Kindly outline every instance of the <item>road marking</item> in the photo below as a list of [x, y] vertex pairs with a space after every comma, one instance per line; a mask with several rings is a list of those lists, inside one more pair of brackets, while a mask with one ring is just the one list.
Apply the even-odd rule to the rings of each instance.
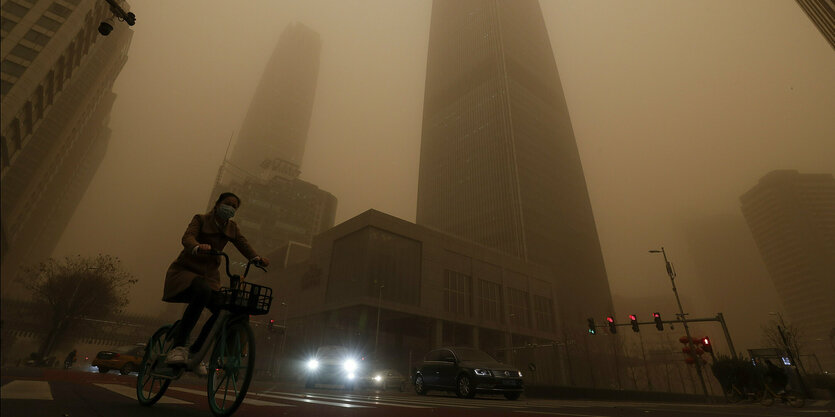
[[0, 398], [5, 399], [17, 399], [40, 400], [53, 400], [49, 383], [45, 381], [34, 381], [14, 380], [5, 385], [0, 388]]
[[[523, 406], [512, 404], [505, 405], [500, 403], [493, 403], [492, 400], [489, 404], [482, 402], [476, 402], [479, 400], [464, 400], [454, 397], [431, 397], [427, 399], [420, 399], [412, 398], [408, 399], [398, 398], [398, 399], [378, 397], [383, 401], [390, 401], [400, 403], [428, 406], [428, 408], [437, 408], [441, 407], [452, 408], [466, 408], [473, 409], [501, 407], [506, 408], [524, 408]], [[363, 401], [367, 400], [370, 396], [364, 396], [356, 394], [350, 395], [340, 396], [328, 394], [305, 394], [304, 397], [314, 397], [330, 399], [340, 401], [346, 401], [348, 398]], [[299, 396], [299, 394], [269, 391], [267, 393], [275, 393], [285, 395]]]
[[[108, 384], [96, 383], [94, 385], [135, 400], [137, 399], [137, 395], [136, 388], [118, 384]], [[167, 397], [163, 396], [157, 403], [182, 404], [193, 404], [190, 402], [181, 400], [174, 398]]]
[[[322, 395], [308, 394], [300, 398], [321, 399], [329, 399], [354, 403], [369, 404], [387, 406], [410, 408], [417, 408], [424, 409], [433, 407], [397, 403], [392, 399], [374, 399], [364, 398], [360, 399], [350, 398], [345, 398], [334, 396], [330, 397]], [[293, 394], [270, 391], [266, 391], [265, 393], [258, 393], [257, 395], [277, 394], [292, 395], [296, 395], [298, 394]]]
[[[296, 407], [293, 405], [267, 401], [255, 400], [257, 399], [244, 398], [243, 403], [246, 404], [258, 406], [275, 406], [292, 407]], [[177, 387], [172, 387], [168, 389], [177, 391], [200, 395], [204, 397], [208, 397], [207, 393], [206, 391], [189, 389], [185, 388]]]
[[605, 416], [587, 414], [567, 413], [555, 412], [525, 411], [519, 410], [514, 411], [520, 413], [529, 413], [536, 414], [555, 415], [563, 416], [582, 417], [607, 417]]
[[302, 402], [311, 404], [315, 404], [333, 406], [341, 407], [346, 408], [374, 408], [368, 406], [351, 404], [339, 403], [326, 401], [322, 401], [303, 397], [295, 397], [262, 393], [261, 392], [260, 396], [271, 398]]

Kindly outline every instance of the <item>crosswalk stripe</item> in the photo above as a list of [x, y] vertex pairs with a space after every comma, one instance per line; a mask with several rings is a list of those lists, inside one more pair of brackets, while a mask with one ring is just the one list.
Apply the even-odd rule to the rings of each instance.
[[[329, 399], [343, 401], [353, 403], [367, 404], [376, 405], [397, 407], [410, 408], [419, 408], [423, 409], [432, 407], [405, 404], [394, 402], [392, 402], [397, 400], [391, 398], [387, 399], [380, 398], [378, 399], [374, 399], [366, 397], [359, 399], [343, 397], [328, 397], [323, 395], [313, 394], [307, 394], [299, 398], [322, 399]], [[295, 395], [293, 394], [267, 391], [264, 393], [260, 393], [255, 395], [281, 394], [288, 395]]]
[[[260, 406], [275, 406], [292, 407], [296, 407], [293, 405], [274, 402], [257, 400], [257, 399], [244, 398], [243, 403], [246, 404]], [[208, 398], [207, 391], [200, 391], [186, 388], [176, 387], [172, 387], [168, 389], [177, 391], [189, 393], [203, 396]]]
[[5, 399], [17, 399], [40, 400], [53, 400], [49, 383], [45, 381], [34, 381], [16, 380], [8, 383], [0, 388], [0, 398]]
[[[94, 385], [108, 390], [115, 393], [119, 394], [132, 399], [137, 399], [137, 395], [136, 388], [118, 384], [110, 384], [96, 383]], [[193, 404], [190, 402], [164, 396], [157, 403], [182, 404]]]
[[333, 406], [347, 408], [373, 408], [371, 407], [362, 405], [354, 404], [339, 403], [335, 402], [323, 401], [302, 397], [296, 397], [280, 395], [261, 393], [260, 396], [271, 398], [302, 402], [311, 404], [315, 404]]

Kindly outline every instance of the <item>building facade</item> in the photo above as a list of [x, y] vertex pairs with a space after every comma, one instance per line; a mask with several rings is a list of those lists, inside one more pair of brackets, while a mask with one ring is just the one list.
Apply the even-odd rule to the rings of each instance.
[[2, 190], [2, 258], [3, 292], [21, 266], [38, 262], [51, 253], [103, 158], [111, 133], [108, 127], [110, 110], [115, 100], [112, 85], [126, 61], [133, 31], [121, 24], [109, 37], [101, 37], [96, 30], [100, 22], [112, 15], [106, 2], [90, 0], [42, 1], [25, 1], [7, 0], [0, 7], [2, 18], [2, 108], [0, 115], [2, 175], [0, 182]]
[[583, 171], [553, 53], [539, 4], [536, 0], [435, 0], [432, 11], [424, 104], [418, 194], [417, 223], [448, 233], [529, 261], [545, 265], [552, 269], [551, 283], [558, 292], [564, 323], [570, 331], [582, 334], [586, 317], [603, 317], [613, 313], [610, 291]]
[[801, 348], [808, 354], [814, 354], [817, 360], [802, 358], [808, 372], [818, 371], [817, 361], [821, 364], [821, 370], [831, 372], [835, 371], [835, 303], [832, 298], [835, 293], [835, 179], [832, 174], [802, 174], [793, 170], [777, 170], [769, 173], [759, 180], [758, 184], [741, 196], [742, 211], [782, 303], [786, 318], [800, 329], [802, 341]]
[[[278, 323], [287, 323], [287, 361], [298, 361], [321, 345], [345, 345], [364, 355], [373, 355], [404, 374], [430, 350], [445, 345], [478, 347], [523, 368], [534, 362], [539, 370], [536, 375], [526, 375], [528, 383], [566, 384], [570, 377], [564, 345], [559, 344], [557, 296], [546, 267], [369, 209], [314, 238], [308, 260], [270, 271], [269, 276], [258, 280], [263, 283], [281, 282], [282, 291], [276, 292], [270, 317]], [[549, 347], [536, 353], [528, 347], [535, 345]]]
[[835, 49], [835, 0], [796, 0], [799, 5], [818, 29], [831, 46]]
[[210, 198], [209, 207], [213, 207], [220, 193], [230, 191], [242, 198], [242, 204], [234, 219], [249, 242], [260, 254], [268, 254], [291, 243], [310, 245], [314, 236], [332, 227], [335, 220], [337, 200], [332, 194], [294, 176], [273, 175], [268, 178], [252, 176], [238, 171], [234, 166], [225, 163], [220, 169], [219, 176]]
[[293, 166], [297, 172], [302, 163], [318, 78], [321, 41], [319, 34], [303, 24], [293, 23], [284, 30], [259, 82], [238, 137], [230, 162], [243, 169], [255, 173], [263, 164], [272, 164], [279, 159], [284, 165]]

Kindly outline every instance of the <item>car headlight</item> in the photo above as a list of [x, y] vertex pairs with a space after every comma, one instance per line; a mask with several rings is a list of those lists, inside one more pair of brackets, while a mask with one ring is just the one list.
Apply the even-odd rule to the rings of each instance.
[[308, 361], [306, 365], [308, 369], [312, 371], [317, 369], [319, 365], [318, 361], [316, 359], [312, 359]]
[[479, 376], [488, 376], [492, 375], [490, 370], [486, 369], [474, 369], [474, 373]]
[[382, 379], [381, 375], [375, 375], [374, 378], [375, 381], [380, 382]]
[[518, 377], [523, 377], [523, 375], [521, 371], [517, 371], [518, 375]]
[[347, 377], [349, 380], [353, 380], [355, 378], [355, 374], [353, 373], [349, 373], [347, 376]]
[[354, 360], [350, 359], [344, 361], [343, 366], [346, 371], [352, 373], [357, 370], [357, 364]]

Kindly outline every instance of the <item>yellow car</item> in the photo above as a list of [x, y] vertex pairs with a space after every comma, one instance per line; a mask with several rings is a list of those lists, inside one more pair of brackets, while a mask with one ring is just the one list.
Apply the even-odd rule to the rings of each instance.
[[110, 350], [100, 351], [96, 356], [91, 365], [97, 367], [100, 373], [106, 373], [113, 369], [118, 369], [122, 375], [127, 375], [133, 372], [137, 372], [142, 361], [145, 352], [145, 348], [144, 344], [137, 344], [118, 347]]

